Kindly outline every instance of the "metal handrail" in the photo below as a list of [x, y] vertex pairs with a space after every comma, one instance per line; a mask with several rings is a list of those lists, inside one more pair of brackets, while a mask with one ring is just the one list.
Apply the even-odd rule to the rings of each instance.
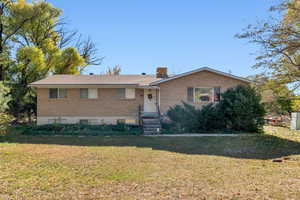
[[139, 104], [138, 109], [138, 115], [139, 125], [142, 126], [143, 125], [142, 116], [142, 106], [143, 105]]

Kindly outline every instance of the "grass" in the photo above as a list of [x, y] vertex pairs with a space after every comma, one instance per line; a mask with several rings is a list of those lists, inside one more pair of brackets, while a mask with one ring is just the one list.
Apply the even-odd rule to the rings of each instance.
[[[300, 199], [300, 133], [283, 128], [266, 127], [266, 134], [262, 135], [246, 137], [182, 137], [174, 138], [167, 137], [117, 136], [113, 137], [39, 136], [24, 136], [5, 138], [0, 139], [0, 199], [98, 199]], [[274, 159], [283, 162], [273, 162]]]

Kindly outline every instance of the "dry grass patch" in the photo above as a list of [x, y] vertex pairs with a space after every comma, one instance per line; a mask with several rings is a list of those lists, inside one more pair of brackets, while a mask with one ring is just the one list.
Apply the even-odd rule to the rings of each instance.
[[[155, 199], [300, 199], [300, 133], [281, 128], [266, 127], [267, 134], [262, 136], [242, 137], [154, 138], [133, 136], [129, 137], [57, 137], [35, 136], [5, 139], [0, 145], [0, 199]], [[284, 162], [278, 163], [272, 161], [279, 158]]]

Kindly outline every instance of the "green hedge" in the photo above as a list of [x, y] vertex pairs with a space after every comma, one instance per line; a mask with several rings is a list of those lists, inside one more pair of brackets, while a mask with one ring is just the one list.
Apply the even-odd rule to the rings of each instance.
[[142, 134], [142, 129], [140, 126], [134, 125], [127, 125], [123, 124], [113, 125], [90, 125], [70, 124], [50, 124], [46, 125], [25, 125], [14, 127], [22, 133], [20, 134], [29, 135], [78, 135], [97, 136], [120, 135], [138, 135]]

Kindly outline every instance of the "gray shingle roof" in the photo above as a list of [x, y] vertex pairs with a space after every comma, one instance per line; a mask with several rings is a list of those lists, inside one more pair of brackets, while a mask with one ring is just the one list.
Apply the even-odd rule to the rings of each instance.
[[46, 85], [135, 85], [144, 86], [148, 85], [153, 82], [161, 80], [160, 78], [156, 78], [156, 76], [154, 75], [53, 75], [44, 79], [34, 82], [30, 84], [31, 86]]
[[180, 74], [172, 76], [166, 79], [158, 78], [154, 75], [53, 75], [41, 80], [31, 83], [30, 86], [56, 85], [129, 85], [142, 86], [140, 87], [147, 86], [154, 86], [164, 82], [172, 80], [195, 73], [203, 71], [207, 71], [235, 79], [249, 83], [251, 82], [250, 80], [227, 73], [223, 72], [207, 67], [203, 67], [195, 70]]

